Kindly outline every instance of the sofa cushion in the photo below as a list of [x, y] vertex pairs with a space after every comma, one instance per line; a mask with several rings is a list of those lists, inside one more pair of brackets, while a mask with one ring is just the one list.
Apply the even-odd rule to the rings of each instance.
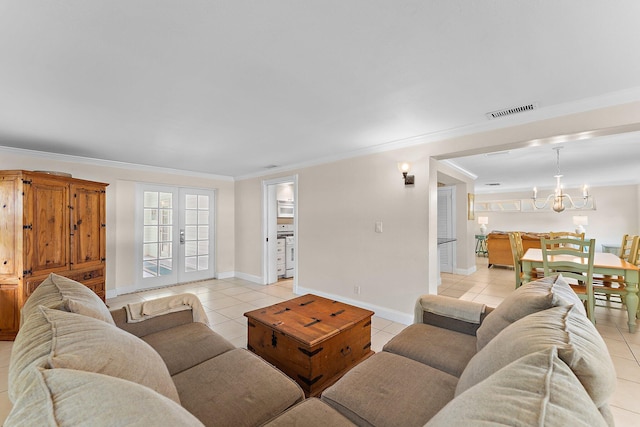
[[143, 341], [130, 334], [102, 321], [89, 317], [41, 306], [34, 310], [19, 332], [13, 345], [9, 375], [9, 395], [12, 401], [24, 392], [37, 367], [50, 368], [66, 368], [99, 373], [121, 378], [144, 385], [174, 400], [179, 403], [178, 394], [166, 366], [156, 351]]
[[212, 331], [209, 327], [202, 323], [188, 323], [142, 337], [141, 339], [145, 341], [159, 353], [172, 376], [220, 354], [235, 348], [232, 344], [221, 336]]
[[510, 294], [486, 317], [477, 331], [477, 350], [479, 351], [504, 328], [510, 324], [530, 314], [557, 306], [573, 304], [586, 315], [583, 305], [575, 293], [561, 275], [557, 275], [525, 284]]
[[375, 354], [353, 368], [336, 383], [322, 393], [321, 399], [336, 409], [358, 426], [422, 426], [449, 402], [454, 396], [457, 378], [444, 372], [402, 356], [386, 352]]
[[4, 425], [8, 427], [21, 426], [71, 426], [90, 425], [95, 427], [120, 425], [137, 426], [203, 426], [195, 417], [175, 402], [148, 388], [125, 380], [100, 374], [66, 369], [45, 369], [39, 368], [34, 370], [34, 380], [16, 402]]
[[34, 291], [26, 301], [21, 311], [21, 326], [32, 311], [41, 305], [51, 308], [59, 309], [95, 318], [104, 321], [113, 325], [114, 321], [105, 303], [90, 289], [86, 286], [80, 283], [65, 277], [51, 273]]
[[476, 354], [476, 337], [427, 324], [414, 324], [406, 328], [393, 338], [382, 348], [385, 351], [406, 357], [459, 377], [470, 360]]
[[607, 426], [607, 424], [575, 375], [567, 365], [559, 359], [556, 348], [552, 347], [520, 358], [496, 372], [485, 380], [470, 388], [453, 400], [428, 423], [426, 427], [461, 427], [495, 425], [514, 426], [582, 426], [586, 427]]
[[182, 406], [194, 415], [206, 425], [229, 426], [250, 426], [261, 425], [305, 398], [302, 389], [291, 379], [257, 356], [244, 349], [234, 349], [177, 374], [173, 378], [177, 388]]
[[355, 425], [333, 408], [317, 398], [309, 398], [291, 408], [265, 425], [265, 427], [288, 427], [292, 426], [309, 427], [324, 427], [328, 426], [335, 427], [349, 427]]
[[573, 306], [560, 306], [529, 315], [511, 324], [501, 332], [473, 357], [460, 378], [456, 391], [457, 396], [510, 363], [526, 355], [555, 346], [558, 348], [558, 355], [573, 371], [598, 407], [603, 406], [615, 390], [616, 376], [613, 363], [603, 340], [589, 319]]

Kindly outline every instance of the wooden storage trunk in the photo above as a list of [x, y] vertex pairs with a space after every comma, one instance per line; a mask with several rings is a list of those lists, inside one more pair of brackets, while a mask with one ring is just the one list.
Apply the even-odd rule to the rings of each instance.
[[300, 384], [307, 396], [315, 396], [338, 379], [349, 369], [373, 353], [371, 349], [371, 317], [373, 312], [336, 301], [309, 294], [282, 303], [245, 313], [248, 320], [248, 349], [254, 352], [277, 367]]

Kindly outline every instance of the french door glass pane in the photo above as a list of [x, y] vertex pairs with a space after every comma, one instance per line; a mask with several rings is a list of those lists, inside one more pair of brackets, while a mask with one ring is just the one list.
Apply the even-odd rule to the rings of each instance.
[[210, 198], [206, 195], [198, 195], [186, 194], [185, 200], [185, 272], [207, 270], [209, 267], [209, 222], [210, 215], [209, 208]]
[[173, 234], [173, 213], [172, 209], [173, 203], [173, 193], [150, 191], [144, 191], [143, 199], [144, 207], [143, 268], [143, 277], [154, 277], [166, 275], [170, 275], [173, 271], [172, 248]]

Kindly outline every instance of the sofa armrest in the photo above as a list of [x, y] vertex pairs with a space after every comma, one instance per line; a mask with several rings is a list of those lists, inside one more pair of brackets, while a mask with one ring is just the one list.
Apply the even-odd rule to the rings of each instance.
[[416, 304], [416, 323], [423, 323], [467, 334], [474, 335], [484, 319], [493, 309], [482, 304], [439, 295], [429, 295], [419, 298]]
[[127, 323], [127, 317], [125, 307], [122, 308], [110, 310], [112, 316], [117, 327], [131, 333], [136, 336], [141, 337], [154, 333], [169, 329], [177, 326], [193, 322], [193, 314], [191, 309], [183, 310], [165, 314], [150, 318], [140, 322], [132, 323]]

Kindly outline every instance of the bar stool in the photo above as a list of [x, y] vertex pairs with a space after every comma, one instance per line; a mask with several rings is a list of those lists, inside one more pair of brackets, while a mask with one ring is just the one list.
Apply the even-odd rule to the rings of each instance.
[[487, 242], [486, 243], [487, 236], [482, 234], [478, 235], [477, 233], [475, 236], [476, 241], [476, 245], [475, 252], [477, 256], [484, 256], [488, 257]]

